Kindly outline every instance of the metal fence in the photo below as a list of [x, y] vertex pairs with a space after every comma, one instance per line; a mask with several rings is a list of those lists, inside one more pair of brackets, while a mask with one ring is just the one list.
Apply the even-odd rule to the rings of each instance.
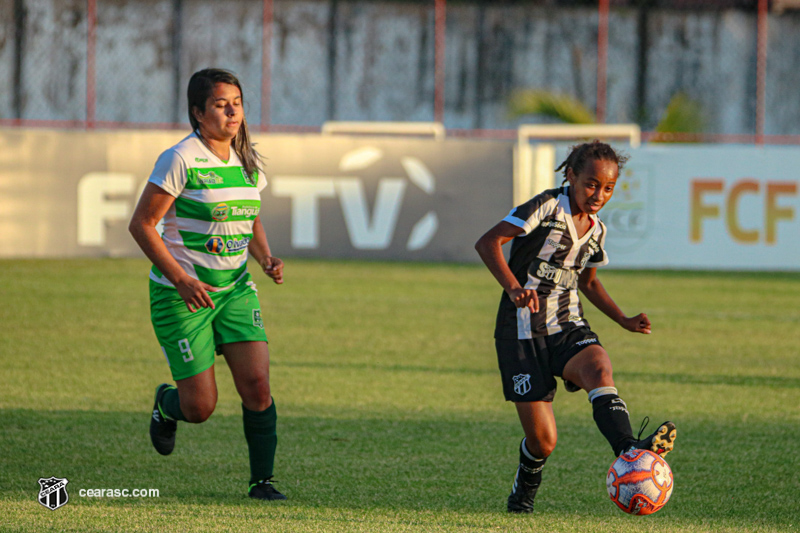
[[[185, 88], [190, 74], [200, 68], [217, 65], [235, 71], [243, 82], [249, 124], [259, 131], [318, 131], [325, 121], [434, 121], [443, 123], [449, 135], [512, 138], [519, 124], [556, 121], [551, 115], [509, 114], [509, 100], [518, 90], [537, 89], [570, 97], [585, 106], [599, 123], [637, 122], [644, 129], [644, 140], [800, 144], [800, 101], [795, 92], [800, 79], [800, 2], [796, 0], [570, 0], [509, 1], [379, 0], [0, 0], [0, 125], [84, 128], [186, 128]], [[694, 124], [694, 130], [662, 124], [670, 111]]]

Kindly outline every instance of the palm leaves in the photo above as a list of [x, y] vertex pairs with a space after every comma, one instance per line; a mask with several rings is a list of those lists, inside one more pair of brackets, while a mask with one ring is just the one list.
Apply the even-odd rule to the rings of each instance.
[[[595, 114], [582, 102], [568, 95], [541, 89], [520, 90], [512, 94], [508, 104], [509, 115], [514, 118], [526, 115], [538, 115], [570, 124], [592, 124], [597, 122]], [[684, 142], [694, 134], [700, 134], [705, 126], [701, 105], [683, 92], [676, 92], [671, 99], [654, 130], [656, 134], [651, 140], [655, 142], [673, 142], [678, 138]]]

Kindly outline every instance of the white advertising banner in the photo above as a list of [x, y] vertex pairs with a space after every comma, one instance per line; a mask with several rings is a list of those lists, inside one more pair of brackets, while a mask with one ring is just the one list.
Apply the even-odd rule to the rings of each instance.
[[[800, 149], [793, 147], [651, 145], [627, 151], [631, 158], [621, 175], [611, 201], [599, 214], [609, 228], [607, 248], [612, 266], [626, 268], [725, 269], [738, 270], [800, 270], [800, 190]], [[559, 156], [565, 155], [565, 148], [560, 146]]]
[[[259, 148], [266, 154], [269, 185], [262, 194], [262, 221], [275, 251], [285, 256], [440, 261], [479, 261], [473, 246], [478, 237], [506, 215], [513, 205], [512, 141], [306, 135], [258, 135]], [[610, 229], [607, 244], [611, 268], [648, 268], [800, 271], [800, 146], [772, 147], [662, 144], [626, 150], [632, 157], [623, 171], [611, 202], [599, 213]], [[127, 229], [130, 215], [158, 155], [187, 134], [182, 131], [64, 131], [0, 129], [0, 257], [141, 256]], [[558, 144], [554, 161], [563, 161], [568, 146]]]

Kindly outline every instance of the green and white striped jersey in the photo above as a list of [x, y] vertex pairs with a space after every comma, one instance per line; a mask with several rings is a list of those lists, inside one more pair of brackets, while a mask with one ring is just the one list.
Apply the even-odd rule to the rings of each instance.
[[[261, 171], [249, 179], [236, 152], [231, 149], [229, 162], [222, 161], [207, 148], [196, 134], [192, 133], [176, 145], [162, 153], [158, 159], [149, 180], [174, 197], [175, 201], [165, 215], [162, 238], [169, 252], [189, 275], [217, 288], [229, 288], [246, 274], [247, 248], [253, 234], [253, 224], [260, 211], [260, 192], [268, 185]], [[149, 278], [162, 285], [173, 286], [154, 265]]]

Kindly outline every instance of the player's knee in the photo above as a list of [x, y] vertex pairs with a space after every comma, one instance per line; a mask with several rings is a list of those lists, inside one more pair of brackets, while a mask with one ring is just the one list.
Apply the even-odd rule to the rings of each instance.
[[540, 458], [545, 458], [552, 454], [557, 444], [557, 440], [555, 438], [551, 440], [548, 440], [540, 444]]
[[268, 376], [255, 376], [249, 380], [243, 395], [243, 401], [248, 408], [255, 411], [262, 411], [268, 408], [271, 403], [271, 393]]
[[593, 368], [593, 373], [594, 381], [602, 386], [614, 386], [612, 368], [608, 365], [601, 365]]
[[530, 438], [526, 439], [526, 446], [533, 456], [539, 459], [543, 459], [549, 457], [553, 452], [557, 443], [557, 438], [554, 436], [547, 436], [543, 438], [531, 439]]
[[181, 409], [188, 422], [193, 423], [201, 423], [207, 420], [213, 412], [215, 408], [215, 402], [205, 401], [200, 401], [198, 402], [189, 402], [185, 405], [181, 402]]

